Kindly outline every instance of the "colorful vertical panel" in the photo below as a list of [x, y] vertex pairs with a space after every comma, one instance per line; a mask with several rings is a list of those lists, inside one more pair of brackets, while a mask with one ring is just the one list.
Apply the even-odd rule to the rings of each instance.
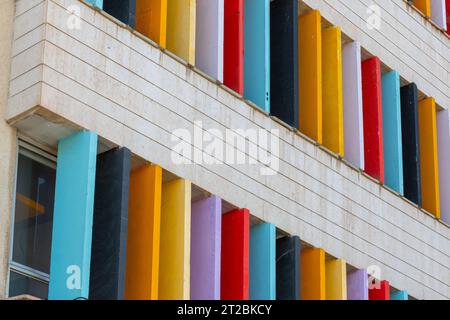
[[401, 87], [401, 107], [402, 129], [403, 170], [404, 195], [406, 198], [420, 206], [422, 203], [421, 187], [420, 158], [419, 132], [418, 111], [418, 95], [417, 86], [413, 83]]
[[341, 31], [339, 27], [330, 27], [322, 30], [322, 76], [323, 86], [322, 91], [323, 95], [322, 98], [323, 134], [322, 132], [323, 145], [335, 153], [342, 157], [344, 156], [344, 138], [343, 115], [343, 95], [342, 72], [342, 58], [341, 35]]
[[387, 186], [403, 195], [404, 191], [403, 182], [403, 162], [402, 139], [401, 116], [400, 80], [399, 72], [391, 71], [382, 75], [382, 107], [383, 129], [383, 136], [385, 183]]
[[200, 200], [192, 204], [191, 213], [191, 253], [190, 298], [193, 300], [220, 300], [220, 272], [221, 240], [221, 228], [222, 212], [221, 199], [216, 196]]
[[440, 218], [440, 207], [439, 184], [438, 162], [437, 139], [436, 116], [436, 107], [434, 98], [429, 98], [419, 101], [418, 106], [419, 131], [420, 143], [420, 163], [421, 171], [422, 193], [422, 206], [423, 208], [436, 216], [436, 218]]
[[257, 1], [251, 0], [244, 0], [244, 97], [254, 103], [265, 111], [270, 113], [270, 0], [261, 0]]
[[134, 28], [135, 26], [136, 2], [136, 0], [103, 0], [103, 10], [112, 16], [124, 23]]
[[301, 277], [300, 281], [301, 291], [301, 300], [326, 300], [325, 267], [325, 253], [323, 249], [315, 248], [309, 248], [301, 250]]
[[86, 0], [87, 3], [94, 5], [94, 6], [99, 8], [102, 9], [103, 7], [103, 1], [105, 0]]
[[390, 294], [390, 300], [408, 300], [408, 293], [405, 291], [397, 291]]
[[447, 28], [447, 32], [450, 36], [450, 0], [446, 0], [446, 14]]
[[346, 262], [341, 259], [333, 259], [326, 261], [325, 265], [326, 285], [326, 300], [347, 300], [347, 281]]
[[89, 294], [89, 282], [93, 217], [97, 145], [97, 136], [94, 132], [80, 131], [59, 141], [56, 176], [56, 183], [52, 238], [50, 269], [49, 299], [70, 300], [81, 298], [87, 299]]
[[301, 245], [300, 238], [296, 236], [291, 237], [287, 236], [282, 238], [277, 239], [276, 244], [276, 294], [277, 300], [300, 300], [300, 255]]
[[161, 209], [162, 168], [155, 165], [147, 164], [139, 168], [134, 169], [131, 173], [130, 178], [130, 191], [128, 209], [128, 223], [127, 256], [125, 298], [136, 300], [158, 300], [159, 263], [160, 247]]
[[384, 163], [383, 148], [382, 115], [381, 70], [379, 57], [373, 57], [362, 62], [362, 81], [363, 103], [364, 144], [365, 172], [384, 183]]
[[344, 137], [345, 145], [344, 158], [355, 166], [362, 169], [364, 168], [364, 141], [363, 118], [362, 80], [361, 63], [361, 48], [359, 42], [352, 42], [343, 46], [342, 53], [343, 92], [344, 124]]
[[166, 43], [167, 49], [186, 61], [191, 65], [195, 65], [195, 41], [196, 19], [196, 0], [179, 0], [175, 1], [167, 1], [167, 30]]
[[224, 84], [236, 92], [242, 95], [244, 90], [244, 0], [224, 0]]
[[373, 288], [369, 288], [369, 300], [390, 300], [390, 285], [388, 281], [384, 280], [380, 281], [379, 281], [378, 285]]
[[167, 0], [136, 0], [136, 30], [149, 38], [164, 48], [166, 47], [167, 19]]
[[239, 209], [223, 214], [222, 219], [222, 237], [221, 260], [221, 300], [249, 300], [249, 240], [250, 220], [249, 211], [246, 209]]
[[298, 128], [298, 17], [298, 7], [297, 2], [290, 0], [274, 0], [270, 2], [270, 28], [271, 32], [270, 36], [271, 46], [271, 79], [270, 83], [271, 87], [271, 100], [270, 111], [272, 115], [280, 119], [291, 126]]
[[[448, 110], [443, 110], [437, 113], [437, 128], [438, 150], [439, 179], [439, 187], [440, 195], [446, 195], [450, 194], [450, 161], [449, 163], [450, 155], [450, 115]], [[442, 196], [440, 197], [441, 219], [450, 225], [450, 197]]]
[[368, 300], [368, 274], [366, 269], [359, 269], [347, 273], [347, 300]]
[[159, 299], [164, 300], [188, 300], [190, 297], [190, 242], [191, 220], [191, 183], [183, 179], [176, 179], [163, 184], [162, 193], [161, 218], [160, 259], [159, 282]]
[[430, 1], [430, 9], [431, 17], [432, 21], [442, 29], [447, 31], [447, 22], [446, 9], [446, 5], [445, 0], [432, 0], [434, 1]]
[[[431, 13], [431, 11], [430, 0], [412, 0], [414, 6], [426, 16], [426, 17], [430, 17]], [[436, 1], [438, 0], [434, 0], [432, 1]]]
[[126, 254], [128, 223], [128, 211], [130, 180], [130, 172], [131, 152], [125, 148], [120, 148], [103, 153], [97, 157], [94, 209], [92, 240], [92, 248], [90, 278], [89, 299], [110, 300], [119, 300], [124, 299], [125, 285]]
[[250, 289], [250, 299], [255, 300], [276, 300], [276, 228], [273, 224], [267, 223], [262, 223], [251, 227], [250, 232], [250, 273], [249, 277]]
[[303, 133], [319, 143], [322, 143], [322, 49], [321, 20], [320, 11], [314, 10], [298, 18], [298, 36], [299, 50], [298, 48], [299, 62], [299, 129]]
[[223, 57], [224, 35], [224, 0], [196, 0], [196, 47], [195, 51], [196, 57], [196, 66], [201, 70], [213, 78], [223, 82]]

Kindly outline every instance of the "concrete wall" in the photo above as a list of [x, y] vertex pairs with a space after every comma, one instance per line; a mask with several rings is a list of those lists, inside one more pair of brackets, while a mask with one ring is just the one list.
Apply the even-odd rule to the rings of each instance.
[[[314, 246], [323, 248], [331, 255], [342, 258], [355, 267], [362, 268], [374, 264], [381, 268], [383, 278], [389, 279], [393, 287], [405, 289], [413, 296], [420, 299], [450, 299], [450, 229], [446, 226], [370, 178], [335, 157], [306, 138], [255, 108], [217, 84], [110, 19], [75, 0], [18, 0], [30, 7], [17, 13], [11, 77], [11, 93], [7, 115], [9, 121], [25, 131], [39, 132], [30, 126], [37, 118], [28, 116], [34, 113], [58, 123], [74, 124], [98, 132], [100, 136], [118, 145], [126, 146], [135, 154], [162, 167], [237, 206], [249, 208], [251, 213]], [[270, 177], [260, 175], [259, 167], [247, 165], [239, 166], [177, 165], [172, 162], [170, 152], [174, 145], [169, 136], [175, 129], [184, 128], [193, 133], [195, 120], [202, 120], [204, 129], [271, 128], [280, 130], [280, 169], [277, 175]], [[80, 5], [80, 29], [68, 28], [69, 14], [66, 8], [75, 4]], [[403, 65], [396, 69], [401, 72], [418, 74]], [[380, 51], [380, 59], [389, 61], [391, 55]], [[425, 75], [429, 81], [438, 85], [437, 81]], [[429, 30], [419, 25], [422, 33]], [[334, 10], [325, 8], [325, 14]]]
[[16, 155], [16, 130], [5, 122], [4, 114], [7, 103], [9, 83], [11, 46], [12, 40], [14, 9], [14, 0], [2, 0], [0, 3], [0, 135], [1, 139], [0, 148], [0, 298], [5, 297], [8, 266], [10, 235], [10, 227], [12, 207], [13, 205], [12, 201]]

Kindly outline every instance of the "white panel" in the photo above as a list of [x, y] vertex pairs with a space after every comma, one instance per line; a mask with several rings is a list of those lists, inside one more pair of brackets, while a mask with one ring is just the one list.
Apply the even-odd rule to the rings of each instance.
[[438, 145], [439, 167], [439, 185], [441, 197], [440, 196], [441, 206], [441, 219], [450, 225], [450, 197], [447, 195], [450, 195], [450, 119], [449, 117], [450, 115], [448, 110], [444, 110], [437, 113], [437, 123]]
[[364, 150], [363, 127], [362, 102], [361, 58], [361, 48], [359, 42], [352, 42], [343, 46], [342, 52], [343, 90], [344, 112], [344, 133], [345, 149], [344, 158], [354, 165], [360, 168], [364, 168]]
[[223, 83], [223, 53], [224, 19], [224, 0], [197, 0], [196, 9], [197, 7], [196, 18], [196, 66], [201, 70], [215, 79], [216, 79]]
[[430, 4], [431, 6], [431, 17], [432, 21], [438, 25], [441, 29], [447, 30], [446, 7], [445, 0], [431, 0]]

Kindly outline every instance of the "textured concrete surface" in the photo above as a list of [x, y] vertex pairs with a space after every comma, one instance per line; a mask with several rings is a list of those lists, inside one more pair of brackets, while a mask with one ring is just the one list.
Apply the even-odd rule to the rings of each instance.
[[4, 114], [7, 102], [9, 82], [11, 48], [13, 27], [14, 7], [14, 0], [1, 0], [0, 3], [0, 135], [1, 139], [0, 146], [0, 298], [4, 297], [6, 292], [6, 284], [8, 267], [11, 215], [12, 209], [13, 179], [16, 157], [16, 131], [5, 122]]

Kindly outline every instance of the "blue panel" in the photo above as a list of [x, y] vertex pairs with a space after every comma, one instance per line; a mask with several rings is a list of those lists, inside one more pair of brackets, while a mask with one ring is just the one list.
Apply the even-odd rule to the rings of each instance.
[[408, 300], [408, 295], [406, 291], [398, 291], [396, 292], [392, 292], [390, 295], [390, 300]]
[[273, 224], [263, 223], [252, 227], [251, 226], [250, 235], [250, 299], [255, 300], [275, 300], [276, 296], [276, 229]]
[[96, 165], [97, 135], [91, 132], [81, 131], [59, 141], [58, 150], [53, 228], [50, 273], [49, 299], [67, 299], [88, 298], [90, 269], [93, 213]]
[[97, 7], [102, 9], [103, 7], [103, 0], [86, 0], [86, 2], [91, 4]]
[[245, 41], [244, 48], [244, 97], [259, 106], [267, 112], [270, 112], [270, 0], [245, 0], [244, 15], [244, 37]]
[[403, 195], [404, 191], [403, 182], [403, 164], [402, 141], [401, 114], [400, 83], [399, 72], [393, 71], [386, 73], [382, 75], [382, 96], [383, 130], [384, 157], [385, 173], [385, 183], [387, 186]]

